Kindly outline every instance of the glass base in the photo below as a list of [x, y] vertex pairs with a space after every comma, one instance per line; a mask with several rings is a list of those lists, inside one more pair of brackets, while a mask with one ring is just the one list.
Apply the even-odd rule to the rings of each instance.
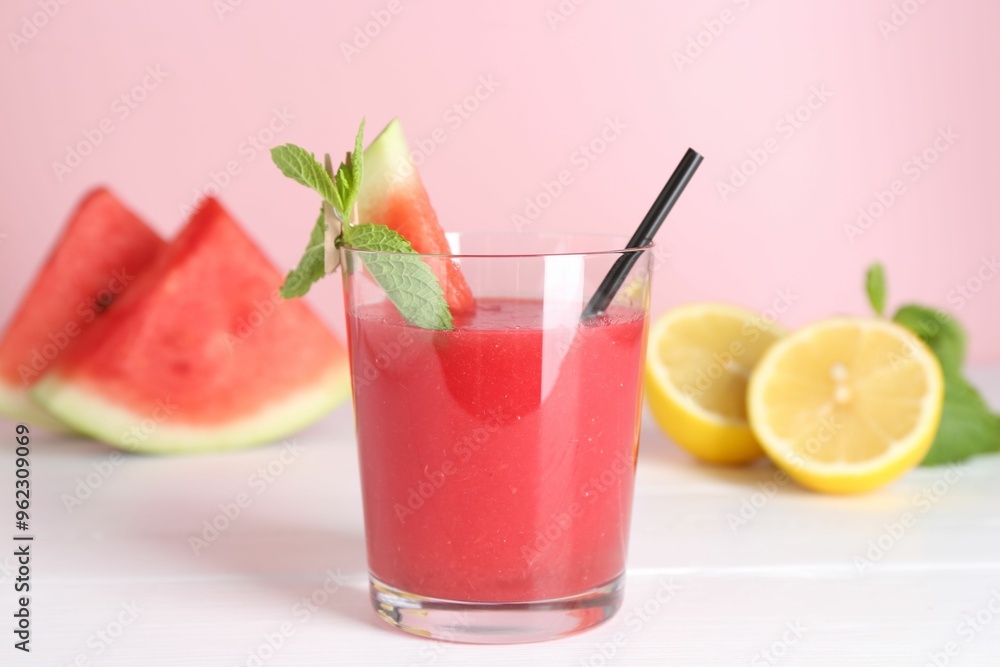
[[535, 642], [558, 638], [592, 627], [610, 618], [620, 608], [623, 597], [624, 573], [608, 584], [571, 597], [539, 601], [503, 603], [453, 601], [423, 597], [394, 588], [370, 576], [370, 593], [373, 605], [379, 616], [392, 626], [419, 636], [460, 643], [499, 644]]

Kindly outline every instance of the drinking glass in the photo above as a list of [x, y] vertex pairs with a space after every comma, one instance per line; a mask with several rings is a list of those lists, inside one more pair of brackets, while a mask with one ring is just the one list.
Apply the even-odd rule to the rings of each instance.
[[[377, 613], [391, 625], [414, 634], [459, 642], [502, 643], [537, 641], [566, 635], [607, 620], [621, 605], [640, 425], [642, 381], [649, 303], [651, 252], [624, 249], [625, 239], [605, 235], [451, 234], [452, 254], [424, 256], [453, 305], [453, 330], [422, 329], [407, 323], [367, 270], [372, 261], [393, 260], [393, 253], [344, 249], [343, 278], [361, 478], [371, 597]], [[611, 304], [601, 315], [583, 318], [583, 310], [614, 262], [629, 252], [639, 256]], [[463, 281], [476, 299], [474, 307], [462, 307]]]

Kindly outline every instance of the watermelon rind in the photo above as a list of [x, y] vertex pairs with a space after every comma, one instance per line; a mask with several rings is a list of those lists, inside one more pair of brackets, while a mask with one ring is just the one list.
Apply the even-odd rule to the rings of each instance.
[[106, 299], [119, 300], [131, 287], [130, 282], [165, 245], [164, 240], [105, 186], [89, 190], [77, 203], [7, 323], [0, 331], [0, 414], [12, 420], [58, 432], [69, 432], [69, 428], [44, 411], [29, 396], [30, 387], [68, 350], [76, 344], [77, 336], [105, 317]]
[[350, 375], [346, 359], [336, 364], [316, 382], [264, 407], [253, 414], [220, 424], [178, 423], [169, 416], [170, 398], [166, 396], [160, 413], [140, 414], [109, 401], [93, 388], [69, 378], [63, 378], [57, 370], [46, 374], [32, 389], [31, 396], [58, 418], [79, 431], [118, 448], [140, 453], [175, 454], [206, 453], [237, 449], [281, 440], [301, 430], [327, 414], [350, 396]]
[[[364, 175], [358, 199], [359, 216], [362, 222], [384, 225], [406, 238], [417, 253], [428, 255], [451, 254], [451, 247], [413, 161], [402, 127], [398, 119], [393, 119], [364, 151]], [[475, 300], [456, 260], [437, 262], [431, 264], [453, 314], [471, 312], [475, 307]]]
[[366, 175], [378, 176], [363, 178], [359, 196], [359, 202], [372, 202], [381, 200], [383, 192], [400, 182], [406, 182], [416, 177], [417, 173], [411, 161], [409, 147], [400, 122], [394, 118], [364, 151], [364, 168]]
[[72, 347], [53, 364], [31, 390], [31, 397], [58, 419], [81, 432], [119, 448], [135, 452], [184, 453], [229, 450], [275, 441], [290, 436], [328, 413], [348, 396], [350, 371], [346, 349], [305, 303], [280, 301], [277, 288], [282, 275], [216, 199], [207, 198], [176, 237], [107, 314], [81, 334]]
[[41, 427], [57, 433], [70, 433], [71, 429], [45, 411], [29, 398], [29, 394], [21, 387], [12, 387], [7, 383], [0, 380], [0, 414], [19, 423], [24, 423], [30, 426]]

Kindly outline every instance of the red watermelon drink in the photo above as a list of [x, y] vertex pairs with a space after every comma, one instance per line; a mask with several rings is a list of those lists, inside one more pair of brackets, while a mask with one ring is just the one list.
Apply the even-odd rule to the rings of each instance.
[[474, 309], [456, 314], [451, 330], [431, 330], [407, 323], [365, 269], [366, 251], [347, 250], [344, 277], [369, 566], [376, 608], [387, 621], [403, 629], [459, 641], [484, 642], [534, 641], [578, 631], [608, 618], [620, 604], [638, 443], [649, 268], [643, 256], [618, 302], [597, 318], [580, 319], [588, 297], [620, 252], [580, 253], [600, 247], [593, 238], [457, 235], [457, 245], [470, 255], [425, 257], [437, 276], [446, 275], [445, 262], [459, 265], [477, 299]]
[[363, 123], [350, 154], [336, 171], [304, 149], [291, 144], [272, 149], [272, 158], [285, 175], [321, 194], [323, 204], [304, 255], [281, 289], [286, 299], [304, 295], [312, 283], [339, 267], [343, 278], [372, 601], [378, 614], [393, 626], [421, 636], [472, 643], [508, 643], [544, 640], [586, 629], [610, 617], [621, 605], [638, 441], [651, 266], [646, 246], [627, 250], [624, 238], [517, 234], [445, 235], [416, 170], [399, 124], [394, 120], [363, 153]]

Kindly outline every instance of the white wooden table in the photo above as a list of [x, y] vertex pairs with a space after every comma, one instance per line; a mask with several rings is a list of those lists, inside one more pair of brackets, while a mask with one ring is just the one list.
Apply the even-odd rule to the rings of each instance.
[[[772, 486], [774, 470], [763, 463], [750, 469], [716, 469], [693, 463], [648, 423], [643, 433], [625, 606], [611, 622], [575, 637], [541, 644], [491, 647], [446, 644], [410, 637], [383, 624], [371, 610], [367, 596], [360, 496], [350, 407], [346, 406], [297, 438], [295, 447], [270, 446], [234, 454], [174, 458], [121, 456], [94, 442], [37, 435], [32, 452], [31, 654], [15, 651], [10, 626], [14, 608], [13, 447], [6, 448], [0, 466], [0, 555], [0, 612], [4, 616], [0, 665], [538, 665], [555, 666], [652, 665], [1000, 665], [1000, 456], [979, 457], [955, 473], [946, 468], [918, 469], [884, 491], [861, 497], [823, 497], [789, 485]], [[973, 376], [994, 406], [1000, 405], [1000, 368], [980, 369]], [[204, 527], [214, 520], [227, 528], [216, 535]], [[0, 422], [3, 431], [13, 440], [13, 423]]]

